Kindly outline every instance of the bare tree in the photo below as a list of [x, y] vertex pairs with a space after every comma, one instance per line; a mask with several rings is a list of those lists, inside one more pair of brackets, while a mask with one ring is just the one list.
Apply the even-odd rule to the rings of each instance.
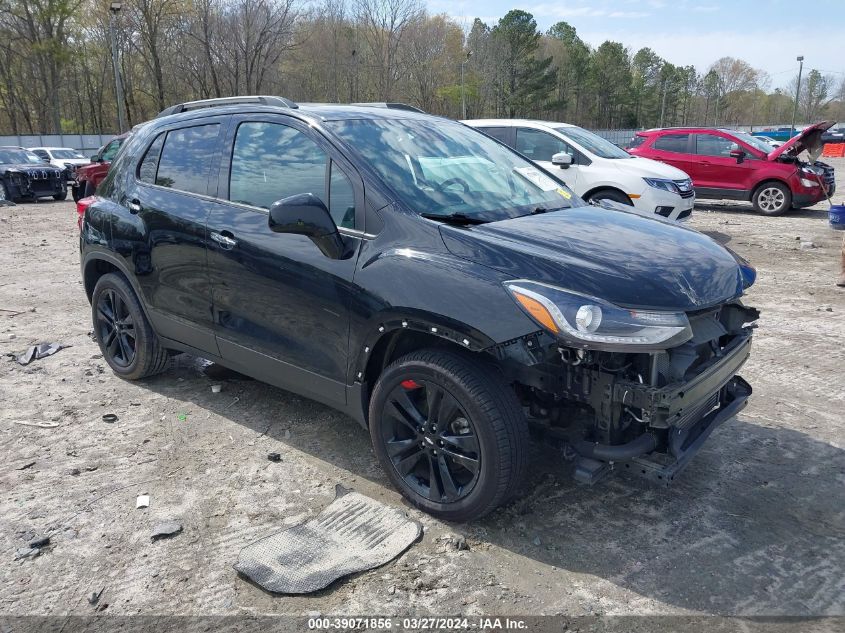
[[360, 30], [372, 56], [376, 78], [376, 98], [383, 101], [390, 101], [393, 87], [399, 75], [399, 59], [397, 54], [408, 26], [414, 20], [423, 12], [419, 0], [355, 0], [355, 14]]

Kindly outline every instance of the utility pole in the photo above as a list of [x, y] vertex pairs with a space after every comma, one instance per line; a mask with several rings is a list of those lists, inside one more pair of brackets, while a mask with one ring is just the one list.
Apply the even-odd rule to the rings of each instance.
[[117, 105], [118, 123], [118, 133], [123, 133], [126, 129], [126, 121], [123, 89], [118, 58], [118, 54], [116, 36], [116, 22], [117, 16], [122, 7], [122, 2], [112, 2], [110, 6], [110, 12], [109, 25], [111, 45], [111, 53], [112, 57]]
[[794, 105], [792, 118], [791, 129], [790, 137], [794, 136], [795, 130], [795, 125], [798, 107], [799, 100], [804, 57], [799, 55], [796, 59], [799, 63], [799, 71]]
[[464, 83], [465, 66], [472, 54], [472, 51], [467, 51], [465, 60], [461, 62], [461, 91], [462, 113], [462, 119], [467, 119], [467, 114]]

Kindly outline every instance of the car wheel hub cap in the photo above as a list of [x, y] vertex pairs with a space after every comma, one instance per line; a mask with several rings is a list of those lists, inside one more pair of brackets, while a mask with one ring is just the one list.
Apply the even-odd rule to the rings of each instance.
[[786, 198], [781, 190], [774, 188], [767, 188], [761, 192], [760, 199], [760, 206], [765, 210], [771, 211], [780, 209], [783, 205]]
[[405, 381], [390, 392], [385, 408], [382, 437], [389, 458], [395, 470], [409, 488], [429, 500], [439, 503], [453, 503], [467, 496], [473, 488], [480, 473], [480, 446], [474, 427], [455, 398], [441, 386], [429, 381]]

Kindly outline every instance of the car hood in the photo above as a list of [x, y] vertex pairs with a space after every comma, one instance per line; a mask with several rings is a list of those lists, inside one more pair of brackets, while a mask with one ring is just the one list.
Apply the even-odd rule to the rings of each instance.
[[797, 155], [806, 150], [811, 154], [817, 154], [823, 144], [821, 137], [823, 133], [835, 124], [835, 121], [825, 121], [806, 127], [802, 132], [768, 154], [768, 160], [771, 161], [775, 160], [786, 152]]
[[53, 159], [57, 162], [64, 164], [68, 164], [77, 166], [82, 165], [90, 164], [90, 159], [86, 158], [81, 158], [77, 159]]
[[622, 307], [678, 311], [692, 311], [716, 305], [743, 294], [744, 279], [739, 260], [710, 237], [670, 222], [627, 212], [584, 206], [538, 215], [528, 216], [468, 227], [444, 225], [440, 228], [445, 245], [453, 255], [499, 270], [512, 279], [524, 279], [551, 284], [570, 291], [606, 300]]
[[54, 172], [60, 172], [60, 169], [50, 164], [44, 163], [43, 165], [29, 164], [6, 164], [0, 165], [0, 170], [7, 171], [16, 171], [29, 173], [45, 171]]
[[679, 169], [667, 164], [643, 157], [636, 156], [630, 159], [609, 160], [605, 162], [611, 163], [618, 169], [627, 174], [650, 178], [661, 178], [675, 180], [684, 180], [689, 179], [689, 175]]

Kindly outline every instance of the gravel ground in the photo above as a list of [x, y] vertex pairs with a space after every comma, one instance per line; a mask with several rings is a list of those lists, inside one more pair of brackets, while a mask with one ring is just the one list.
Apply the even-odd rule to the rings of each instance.
[[[759, 276], [746, 301], [762, 310], [751, 359], [741, 373], [755, 387], [751, 403], [737, 418], [717, 431], [673, 488], [663, 488], [619, 475], [590, 488], [571, 481], [571, 465], [549, 446], [533, 446], [533, 470], [521, 500], [472, 525], [449, 525], [407, 508], [425, 528], [423, 539], [392, 564], [342, 580], [314, 596], [272, 596], [241, 578], [231, 569], [242, 546], [313, 515], [332, 500], [336, 483], [398, 507], [404, 504], [375, 463], [366, 433], [350, 419], [316, 403], [251, 380], [207, 378], [202, 360], [180, 355], [167, 374], [136, 384], [113, 377], [90, 336], [91, 313], [79, 280], [74, 205], [44, 201], [0, 210], [0, 354], [20, 353], [30, 344], [50, 340], [73, 346], [25, 367], [0, 358], [0, 614], [91, 614], [98, 608], [117, 614], [596, 614], [845, 615], [845, 433], [845, 289], [835, 288], [841, 237], [826, 227], [826, 204], [778, 218], [759, 217], [743, 204], [710, 202], [697, 205], [691, 225], [725, 242], [756, 265]], [[165, 518], [181, 521], [185, 530], [174, 538], [151, 542], [152, 527]], [[36, 557], [15, 558], [30, 540], [51, 533], [51, 544]], [[845, 193], [845, 160], [835, 160], [841, 193]], [[150, 494], [148, 509], [135, 509], [137, 495]], [[103, 590], [98, 607], [88, 604], [88, 595]], [[281, 453], [281, 463], [269, 462], [268, 452]], [[101, 420], [107, 412], [119, 416], [113, 424]], [[455, 548], [457, 537], [464, 537], [469, 549]], [[18, 424], [46, 421], [50, 429]]]

